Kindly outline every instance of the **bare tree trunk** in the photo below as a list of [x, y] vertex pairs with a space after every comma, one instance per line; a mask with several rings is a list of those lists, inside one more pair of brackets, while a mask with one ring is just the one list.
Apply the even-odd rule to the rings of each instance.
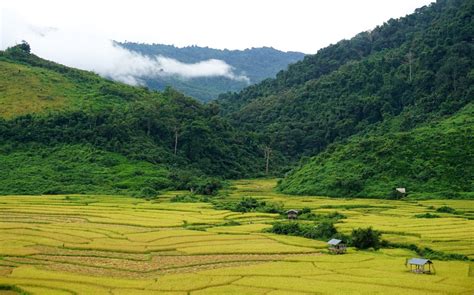
[[411, 83], [412, 79], [412, 66], [413, 58], [413, 54], [411, 51], [407, 54], [409, 65], [409, 80]]
[[269, 161], [272, 150], [270, 147], [266, 146], [264, 149], [264, 157], [266, 161], [265, 168], [265, 172], [267, 176], [269, 172]]
[[175, 156], [177, 153], [178, 141], [179, 133], [178, 135], [179, 129], [180, 128], [176, 127], [174, 128], [175, 136], [174, 148], [174, 152]]

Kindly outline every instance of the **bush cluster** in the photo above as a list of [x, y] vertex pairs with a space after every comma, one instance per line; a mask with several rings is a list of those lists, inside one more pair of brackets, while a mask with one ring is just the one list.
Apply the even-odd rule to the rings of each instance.
[[235, 203], [231, 202], [215, 202], [215, 208], [220, 209], [230, 210], [236, 212], [240, 212], [244, 213], [249, 212], [253, 212], [272, 213], [281, 214], [284, 212], [283, 205], [279, 203], [275, 203], [263, 201], [260, 201], [252, 197], [242, 197], [239, 201]]
[[280, 222], [274, 223], [269, 232], [285, 235], [300, 236], [313, 239], [329, 239], [333, 237], [338, 233], [332, 221], [323, 221], [319, 223], [313, 223], [309, 224], [305, 223], [300, 223], [293, 221], [289, 222]]

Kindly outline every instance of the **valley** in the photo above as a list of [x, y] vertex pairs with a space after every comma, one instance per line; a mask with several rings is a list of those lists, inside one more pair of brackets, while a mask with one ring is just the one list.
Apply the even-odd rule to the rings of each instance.
[[[410, 243], [448, 254], [463, 254], [470, 260], [434, 260], [436, 275], [418, 275], [409, 272], [405, 265], [405, 259], [417, 256], [413, 251], [402, 248], [383, 248], [377, 251], [364, 251], [351, 248], [343, 255], [332, 255], [327, 252], [326, 241], [272, 234], [264, 231], [274, 222], [286, 218], [276, 214], [255, 212], [243, 213], [215, 209], [211, 203], [195, 202], [173, 202], [173, 197], [187, 193], [182, 191], [171, 192], [149, 201], [129, 197], [89, 195], [23, 196], [3, 196], [0, 206], [1, 217], [0, 222], [0, 288], [42, 294], [145, 294], [151, 292], [167, 294], [299, 294], [312, 293], [325, 294], [334, 292], [352, 294], [409, 292], [415, 294], [472, 294], [474, 278], [473, 250], [474, 202], [453, 200], [402, 201], [354, 199], [333, 199], [313, 196], [299, 197], [284, 195], [274, 191], [276, 180], [235, 180], [224, 195], [212, 197], [229, 202], [247, 196], [270, 202], [285, 202], [285, 209], [307, 207], [319, 215], [336, 211], [348, 217], [335, 224], [339, 231], [348, 232], [357, 227], [372, 226], [383, 233], [381, 238], [398, 243]], [[463, 213], [458, 215], [440, 213], [441, 217], [434, 220], [413, 217], [418, 214], [433, 212], [441, 206], [448, 206]]]
[[[126, 7], [156, 12], [142, 28], [135, 27], [133, 36], [142, 36], [146, 43], [83, 36], [84, 48], [72, 48], [75, 44], [58, 29], [28, 26], [33, 42], [20, 38], [0, 51], [0, 294], [188, 294], [474, 294], [474, 42], [474, 0], [439, 0], [320, 49], [314, 54], [278, 50], [271, 47], [241, 47], [237, 41], [259, 32], [270, 39], [276, 27], [261, 27], [272, 6], [256, 12], [258, 27], [230, 36], [240, 50], [216, 49], [194, 45], [204, 43], [198, 36], [180, 42], [184, 47], [152, 42], [160, 29], [177, 30], [180, 23], [187, 27], [172, 38], [207, 22], [189, 22], [190, 15], [172, 14], [163, 9], [146, 9], [151, 3]], [[320, 29], [306, 26], [290, 31], [291, 20], [274, 37], [290, 32], [293, 38], [302, 38], [309, 46], [322, 35]], [[206, 19], [214, 30], [217, 26], [212, 9], [199, 1], [199, 9], [213, 16]], [[172, 15], [174, 25], [152, 26]], [[123, 21], [118, 22], [137, 26], [141, 22]], [[62, 60], [80, 69], [52, 61]], [[12, 33], [20, 33], [12, 21]]]

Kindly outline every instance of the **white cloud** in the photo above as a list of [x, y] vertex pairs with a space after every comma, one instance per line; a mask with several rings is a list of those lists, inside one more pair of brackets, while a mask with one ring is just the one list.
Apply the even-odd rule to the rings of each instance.
[[235, 74], [233, 67], [221, 60], [212, 59], [190, 64], [184, 63], [174, 59], [163, 56], [148, 57], [128, 50], [116, 44], [112, 41], [104, 37], [86, 32], [71, 29], [47, 28], [30, 25], [24, 21], [14, 13], [10, 11], [2, 10], [2, 29], [0, 43], [2, 49], [19, 43], [25, 39], [31, 46], [32, 52], [43, 58], [51, 60], [69, 66], [92, 71], [104, 76], [132, 85], [140, 84], [141, 79], [145, 77], [150, 78], [166, 75], [175, 75], [188, 79], [203, 77], [225, 77], [230, 79], [249, 82], [246, 76]]
[[240, 80], [244, 81], [249, 82], [249, 79], [245, 76], [238, 76], [233, 73], [233, 67], [221, 60], [211, 59], [192, 64], [188, 64], [180, 62], [174, 59], [162, 56], [157, 56], [155, 61], [166, 73], [178, 75], [188, 78], [192, 78], [206, 76], [221, 76], [236, 80]]

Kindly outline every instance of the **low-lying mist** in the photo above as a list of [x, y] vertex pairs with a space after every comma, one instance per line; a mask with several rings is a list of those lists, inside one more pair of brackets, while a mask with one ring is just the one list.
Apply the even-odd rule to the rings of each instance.
[[144, 77], [148, 79], [168, 75], [175, 75], [187, 79], [203, 77], [224, 77], [235, 80], [249, 82], [248, 77], [235, 73], [233, 67], [221, 60], [211, 59], [189, 64], [164, 56], [146, 56], [127, 50], [108, 38], [89, 32], [80, 31], [72, 29], [50, 28], [40, 27], [29, 24], [12, 12], [2, 10], [2, 19], [0, 41], [0, 49], [4, 50], [19, 43], [23, 40], [27, 41], [31, 46], [33, 53], [41, 57], [69, 66], [98, 73], [99, 75], [132, 85], [141, 85]]

